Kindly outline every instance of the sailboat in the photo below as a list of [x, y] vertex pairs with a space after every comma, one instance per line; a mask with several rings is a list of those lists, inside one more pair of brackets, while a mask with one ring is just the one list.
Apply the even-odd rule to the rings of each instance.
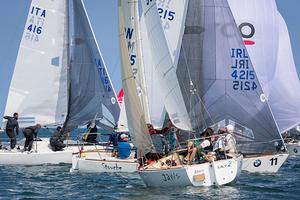
[[293, 129], [288, 132], [288, 137], [286, 143], [287, 150], [288, 150], [290, 155], [297, 156], [299, 156], [300, 154], [300, 125], [297, 126], [297, 127]]
[[[300, 114], [299, 109], [300, 95], [294, 92], [300, 89], [300, 85], [293, 57], [291, 45], [287, 26], [277, 7], [275, 0], [272, 0], [263, 2], [256, 0], [250, 2], [245, 0], [239, 1], [229, 0], [229, 4], [232, 9], [237, 25], [239, 28], [257, 74], [262, 86], [265, 96], [265, 100], [268, 101], [280, 134], [284, 133], [300, 123]], [[243, 167], [244, 170], [252, 172], [277, 172], [280, 167], [288, 157], [287, 153], [268, 152], [262, 151], [265, 155], [261, 155], [258, 157], [246, 158]], [[293, 152], [291, 146], [287, 145], [288, 152]], [[276, 142], [270, 138], [270, 143]]]
[[[5, 116], [17, 111], [25, 126], [39, 123], [45, 126], [50, 125], [63, 124], [64, 130], [67, 134], [79, 126], [94, 121], [101, 127], [113, 129], [119, 117], [120, 108], [104, 62], [93, 32], [83, 4], [81, 0], [48, 0], [41, 1], [37, 0], [32, 0], [24, 30], [11, 82], [5, 112]], [[0, 150], [0, 164], [22, 164], [26, 165], [67, 163], [71, 163], [73, 153], [79, 153], [79, 146], [67, 147], [63, 151], [53, 152], [49, 147], [49, 139], [43, 139], [34, 143], [33, 152], [13, 152], [4, 150]], [[71, 18], [68, 13], [74, 14]]]
[[[87, 149], [78, 154], [73, 155], [72, 160], [72, 166], [70, 172], [98, 173], [104, 173], [104, 172], [108, 173], [112, 172], [113, 173], [117, 172], [126, 173], [132, 173], [137, 171], [138, 165], [135, 155], [136, 154], [135, 150], [132, 150], [130, 156], [126, 159], [121, 159], [117, 157], [112, 157], [112, 153], [109, 149], [109, 145], [108, 148], [106, 149], [101, 148]], [[126, 114], [125, 107], [125, 103], [123, 99], [123, 89], [121, 89], [118, 95], [118, 99], [121, 109], [118, 122], [117, 130], [114, 130], [119, 134], [124, 133], [128, 133], [127, 119]]]
[[[156, 96], [163, 96], [165, 108], [169, 115], [172, 122], [176, 127], [189, 132], [197, 130], [203, 130], [204, 126], [200, 129], [201, 124], [192, 119], [193, 114], [189, 111], [196, 111], [195, 107], [187, 109], [185, 101], [190, 101], [183, 96], [180, 86], [182, 79], [177, 78], [164, 34], [158, 14], [155, 1], [142, 1], [142, 17], [144, 17], [146, 30], [153, 61], [156, 68], [155, 72], [158, 77], [159, 84], [166, 87], [161, 88], [162, 93], [156, 94]], [[215, 161], [210, 163], [187, 165], [183, 164], [179, 156], [175, 153], [159, 160], [154, 165], [153, 163], [145, 166], [141, 166], [138, 171], [147, 186], [182, 186], [187, 185], [202, 186], [221, 185], [229, 183], [235, 180], [240, 171], [242, 157], [237, 155], [237, 157], [229, 159]], [[150, 152], [155, 152], [149, 133], [146, 126], [146, 121], [137, 90], [135, 90], [135, 81], [130, 66], [128, 55], [128, 49], [123, 31], [124, 25], [124, 13], [121, 6], [131, 6], [127, 3], [119, 0], [119, 25], [122, 60], [122, 72], [123, 86], [125, 93], [125, 99], [129, 130], [131, 134], [134, 134], [133, 141], [138, 149], [138, 156], [140, 157]], [[189, 14], [189, 9], [202, 7], [202, 2], [189, 1], [186, 9]], [[167, 160], [173, 158], [177, 166], [171, 166], [167, 164]], [[190, 83], [195, 80], [191, 80], [188, 82], [190, 90]], [[186, 42], [182, 38], [182, 45]], [[196, 102], [193, 106], [198, 106]], [[145, 40], [142, 36], [141, 41]], [[147, 56], [144, 52], [143, 57]], [[182, 46], [180, 52], [182, 54]]]
[[[259, 1], [242, 1], [230, 0], [228, 2], [238, 27], [242, 34], [245, 45], [249, 54], [255, 70], [258, 70], [257, 77], [261, 83], [264, 94], [262, 99], [267, 99], [270, 106], [280, 133], [287, 127], [291, 127], [299, 120], [297, 104], [299, 99], [297, 95], [291, 96], [290, 90], [287, 86], [281, 83], [279, 75], [284, 73], [277, 72], [277, 79], [270, 78], [270, 66], [274, 66], [272, 71], [275, 71], [275, 67], [282, 65], [280, 59], [282, 56], [277, 60], [277, 50], [274, 46], [277, 42], [279, 38], [275, 36], [278, 30], [274, 24], [278, 21], [273, 18], [277, 18], [278, 13], [275, 1], [270, 1], [262, 3]], [[257, 151], [248, 152], [248, 154], [244, 159], [243, 170], [254, 172], [277, 172], [289, 155], [285, 153], [277, 153], [277, 149], [274, 145], [278, 143], [282, 145], [282, 138], [278, 135], [278, 131], [268, 133], [264, 133], [264, 138], [256, 133], [253, 134], [236, 126], [235, 133], [236, 139], [242, 153], [247, 154], [247, 150], [243, 152], [244, 147], [246, 143], [255, 147]], [[177, 10], [185, 7], [186, 2], [171, 1], [170, 2], [159, 3], [162, 10], [166, 10], [171, 13], [176, 13], [177, 24], [172, 20], [166, 20], [164, 16], [160, 18], [168, 22], [168, 26], [163, 26], [165, 32], [166, 38], [171, 38], [172, 41], [167, 41], [171, 55], [176, 56], [173, 60], [175, 67], [178, 62], [178, 48], [181, 42], [178, 38], [181, 37], [177, 29], [184, 26], [180, 23], [184, 17], [185, 9]], [[292, 79], [289, 85], [299, 85], [295, 69], [290, 70]], [[292, 101], [288, 103], [278, 102], [278, 99], [286, 99], [285, 96], [291, 97]], [[288, 37], [287, 33], [281, 33], [281, 38]], [[294, 66], [292, 59], [288, 59], [290, 63], [289, 66]], [[232, 75], [237, 78], [237, 71], [233, 71]], [[281, 45], [290, 44], [281, 40]], [[242, 70], [240, 73], [246, 73], [248, 78], [248, 72]], [[223, 29], [225, 30], [228, 28], [224, 24]], [[281, 23], [281, 27], [285, 27], [285, 24]], [[271, 87], [270, 80], [272, 80], [273, 87]], [[269, 91], [273, 91], [271, 97]], [[265, 149], [265, 145], [270, 146]]]

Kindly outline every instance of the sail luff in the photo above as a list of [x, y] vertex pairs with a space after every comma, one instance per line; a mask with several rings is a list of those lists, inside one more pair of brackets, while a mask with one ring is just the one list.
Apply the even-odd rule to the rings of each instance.
[[141, 156], [149, 152], [153, 151], [152, 141], [147, 128], [144, 115], [139, 97], [137, 92], [136, 85], [133, 74], [131, 68], [128, 55], [129, 55], [128, 48], [125, 38], [124, 27], [123, 0], [118, 0], [118, 8], [119, 30], [119, 35], [121, 55], [121, 59], [122, 67], [121, 65], [122, 80], [124, 92], [124, 99], [126, 107], [126, 113], [128, 121], [128, 127], [133, 144], [137, 147], [139, 156]]

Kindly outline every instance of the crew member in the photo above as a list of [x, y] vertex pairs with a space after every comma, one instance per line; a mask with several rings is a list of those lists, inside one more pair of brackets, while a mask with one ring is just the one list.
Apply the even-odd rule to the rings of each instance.
[[117, 146], [118, 148], [118, 133], [116, 132], [116, 128], [111, 135], [110, 134], [108, 145], [112, 144], [113, 145], [112, 156], [112, 157], [116, 157], [118, 149]]
[[87, 126], [87, 130], [88, 129], [86, 134], [83, 137], [83, 141], [90, 143], [97, 143], [97, 126], [93, 123], [89, 122]]
[[122, 159], [125, 159], [129, 157], [130, 155], [132, 146], [128, 143], [129, 138], [127, 134], [124, 133], [120, 135], [120, 141], [118, 143], [118, 157]]
[[52, 148], [53, 151], [62, 151], [65, 146], [66, 148], [66, 146], [63, 142], [63, 129], [59, 126], [58, 126], [55, 133], [53, 135], [50, 139], [50, 144]]
[[[6, 129], [5, 129], [7, 134], [10, 139], [10, 145], [11, 149], [14, 149], [16, 145], [16, 135], [18, 135], [19, 133], [19, 125], [17, 119], [18, 121], [18, 113], [14, 113], [13, 116], [14, 117], [6, 116], [2, 117], [5, 119], [7, 119]], [[16, 130], [16, 134], [15, 133]]]
[[23, 130], [24, 137], [26, 138], [24, 147], [24, 151], [31, 151], [34, 139], [37, 137], [38, 130], [42, 127], [41, 126], [40, 124], [36, 124], [35, 126], [31, 126], [27, 127]]

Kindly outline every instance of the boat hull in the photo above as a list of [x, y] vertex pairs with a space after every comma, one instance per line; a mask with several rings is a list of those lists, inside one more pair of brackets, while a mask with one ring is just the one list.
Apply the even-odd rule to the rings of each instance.
[[111, 152], [107, 152], [102, 150], [97, 150], [93, 149], [95, 150], [90, 150], [84, 151], [79, 155], [73, 155], [72, 160], [72, 168], [69, 170], [72, 172], [98, 173], [107, 172], [122, 172], [129, 173], [136, 172], [138, 167], [138, 165], [137, 161], [134, 157], [135, 152], [133, 151], [128, 159], [122, 159], [116, 158], [111, 156]]
[[300, 156], [300, 142], [296, 143], [287, 143], [286, 146], [288, 151], [290, 155], [299, 156]]
[[160, 187], [183, 186], [190, 186], [188, 185], [197, 186], [205, 186], [222, 185], [227, 184], [233, 182], [240, 173], [242, 164], [242, 155], [237, 158], [233, 159], [221, 160], [210, 163], [197, 164], [189, 165], [183, 165], [179, 167], [175, 167], [168, 169], [160, 169], [156, 170], [142, 169], [138, 171], [145, 184], [149, 187]]
[[243, 161], [243, 165], [242, 170], [245, 171], [252, 173], [276, 173], [280, 168], [286, 160], [288, 158], [289, 154], [284, 153], [284, 154], [263, 155], [260, 155], [248, 157], [244, 157]]
[[[55, 164], [64, 163], [71, 164], [72, 162], [72, 155], [74, 154], [78, 154], [80, 149], [80, 147], [76, 145], [67, 147], [62, 151], [55, 151], [57, 152], [52, 151], [49, 145], [49, 138], [41, 138], [41, 141], [38, 141], [34, 142], [33, 147], [31, 152], [26, 152], [28, 151], [23, 152], [20, 150], [15, 150], [11, 151], [7, 150], [0, 150], [0, 165], [34, 165], [51, 164]], [[86, 146], [83, 148], [87, 149], [96, 148], [93, 146]], [[99, 146], [98, 148], [102, 148], [103, 150], [103, 146]]]
[[120, 159], [112, 157], [93, 158], [81, 157], [77, 155], [74, 155], [72, 159], [72, 167], [69, 172], [74, 172], [95, 173], [105, 173], [103, 172], [112, 173], [118, 172], [123, 173], [132, 173], [137, 171], [138, 164], [136, 160], [137, 159]]

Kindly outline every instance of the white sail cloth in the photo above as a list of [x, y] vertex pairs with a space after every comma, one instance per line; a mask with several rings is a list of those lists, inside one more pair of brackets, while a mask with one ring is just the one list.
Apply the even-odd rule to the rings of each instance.
[[278, 11], [275, 0], [264, 1], [256, 0], [246, 1], [248, 0], [228, 0], [229, 4], [235, 18], [236, 22], [240, 29], [252, 62], [264, 92], [268, 100], [275, 119], [281, 133], [286, 131], [294, 127], [300, 123], [300, 93], [296, 91], [300, 91], [300, 84], [293, 57], [288, 30], [284, 20]]
[[19, 113], [21, 126], [31, 125], [35, 123], [48, 124], [65, 121], [67, 110], [67, 44], [66, 40], [68, 32], [66, 24], [68, 19], [67, 4], [67, 0], [53, 1], [46, 1], [32, 0], [24, 30], [9, 90], [5, 111], [5, 115], [11, 115], [15, 112]]
[[142, 14], [144, 18], [151, 51], [156, 74], [161, 85], [162, 89], [161, 94], [157, 94], [163, 96], [164, 104], [166, 109], [173, 124], [179, 128], [185, 130], [192, 130], [188, 113], [186, 109], [180, 89], [178, 81], [175, 77], [176, 77], [176, 68], [173, 63], [172, 58], [169, 52], [169, 48], [167, 42], [165, 38], [157, 8], [155, 1], [142, 1], [142, 7], [143, 11]]
[[128, 123], [128, 127], [133, 144], [137, 147], [139, 156], [143, 155], [149, 152], [153, 151], [152, 141], [148, 132], [145, 119], [145, 114], [143, 110], [139, 96], [137, 91], [136, 84], [130, 63], [129, 57], [128, 46], [126, 42], [126, 38], [124, 31], [125, 24], [124, 23], [124, 16], [123, 11], [124, 7], [130, 6], [129, 3], [131, 2], [124, 2], [121, 0], [118, 1], [119, 25], [119, 35], [121, 55], [122, 67], [122, 80], [124, 92], [124, 100], [126, 107], [126, 112]]
[[[118, 119], [120, 109], [116, 99], [116, 96], [96, 41], [87, 15], [83, 4], [81, 0], [73, 0], [71, 5], [68, 0], [45, 0], [43, 1], [33, 0], [31, 4], [16, 63], [9, 91], [5, 114], [10, 115], [14, 112], [19, 112], [21, 125], [27, 126], [35, 123], [39, 123], [44, 125], [55, 124], [61, 124], [65, 122], [64, 126], [69, 130], [93, 120], [96, 118], [102, 119], [106, 119], [111, 122], [111, 127]], [[73, 18], [69, 17], [69, 12], [71, 6], [73, 9]], [[70, 33], [74, 37], [72, 41], [72, 49], [70, 49]], [[22, 124], [22, 119], [27, 122]], [[112, 116], [109, 120], [107, 116]], [[72, 31], [70, 27], [75, 28]], [[73, 19], [73, 23], [69, 22]]]

